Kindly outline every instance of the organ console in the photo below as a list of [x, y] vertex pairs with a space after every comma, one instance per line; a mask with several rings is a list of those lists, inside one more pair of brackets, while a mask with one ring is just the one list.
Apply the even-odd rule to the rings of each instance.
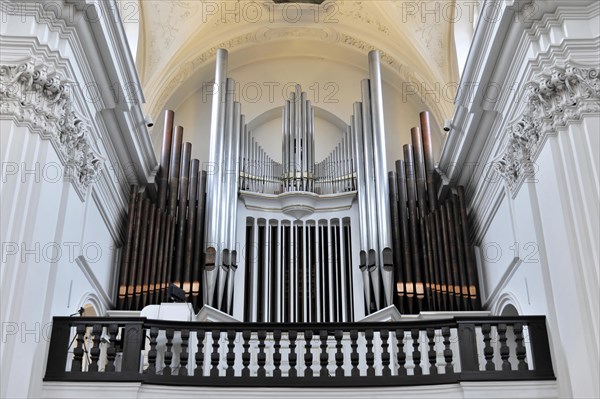
[[[420, 126], [411, 129], [411, 143], [403, 146], [404, 159], [396, 161], [394, 171], [386, 172], [387, 167], [380, 60], [378, 51], [369, 53], [369, 77], [361, 82], [361, 101], [354, 103], [349, 125], [340, 134], [340, 142], [322, 161], [315, 158], [315, 109], [299, 85], [282, 106], [281, 161], [270, 158], [248, 126], [240, 103], [235, 100], [235, 81], [227, 76], [228, 52], [220, 48], [216, 55], [215, 87], [211, 113], [209, 161], [204, 171], [198, 159], [191, 159], [192, 144], [183, 141], [184, 128], [174, 125], [175, 113], [166, 110], [156, 198], [149, 198], [143, 188], [132, 186], [125, 238], [121, 255], [117, 309], [134, 309], [167, 300], [169, 285], [179, 286], [196, 309], [207, 305], [254, 322], [349, 322], [391, 305], [403, 312], [476, 310], [480, 307], [473, 247], [470, 243], [464, 188], [458, 187], [444, 198], [439, 199], [428, 112], [420, 113]], [[249, 197], [254, 198], [255, 206], [249, 206]], [[281, 200], [292, 206], [282, 207]]]

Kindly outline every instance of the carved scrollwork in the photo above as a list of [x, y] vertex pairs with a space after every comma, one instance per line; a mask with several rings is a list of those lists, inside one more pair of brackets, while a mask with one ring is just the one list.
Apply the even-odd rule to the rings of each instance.
[[502, 175], [513, 192], [518, 188], [523, 179], [532, 173], [532, 165], [542, 143], [547, 136], [555, 133], [558, 129], [567, 125], [570, 121], [579, 120], [583, 114], [600, 112], [600, 81], [597, 68], [581, 67], [569, 61], [564, 67], [554, 67], [547, 73], [543, 73], [532, 81], [528, 82], [525, 88], [525, 98], [526, 104], [524, 112], [508, 126], [506, 146], [494, 163], [497, 171]]
[[103, 158], [93, 149], [87, 124], [75, 109], [67, 81], [56, 73], [49, 74], [46, 67], [40, 62], [30, 60], [15, 66], [0, 65], [0, 114], [14, 116], [20, 123], [28, 123], [36, 130], [41, 131], [42, 136], [52, 141], [68, 171], [68, 175], [80, 192], [85, 193], [103, 166]]

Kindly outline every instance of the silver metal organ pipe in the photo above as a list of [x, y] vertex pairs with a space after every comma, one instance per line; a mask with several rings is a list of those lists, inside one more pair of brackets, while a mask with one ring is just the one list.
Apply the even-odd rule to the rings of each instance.
[[302, 113], [301, 109], [302, 101], [301, 90], [299, 85], [296, 85], [295, 100], [294, 106], [295, 108], [295, 118], [294, 122], [295, 130], [295, 140], [294, 144], [295, 164], [295, 177], [294, 175], [296, 190], [301, 190], [301, 180], [299, 180], [301, 177], [301, 154], [300, 147], [301, 149], [302, 125], [302, 119], [301, 121]]
[[[307, 125], [306, 127], [307, 119], [307, 106], [306, 93], [302, 92], [300, 96], [300, 102], [299, 107], [301, 112], [300, 113], [301, 117], [299, 122], [300, 130], [299, 141], [297, 147], [297, 149], [301, 163], [301, 190], [306, 192], [307, 188], [307, 173], [308, 167], [306, 154], [307, 144]], [[296, 90], [300, 91], [300, 86], [298, 85]]]
[[294, 311], [295, 307], [295, 267], [295, 255], [294, 248], [295, 250], [294, 230], [295, 226], [293, 220], [290, 220], [289, 252], [289, 299], [290, 297], [289, 306], [289, 322], [295, 322], [295, 315]]
[[251, 277], [251, 281], [252, 293], [250, 297], [251, 301], [249, 305], [251, 310], [251, 322], [257, 322], [257, 315], [259, 302], [258, 281], [258, 247], [259, 243], [258, 238], [258, 221], [254, 217], [252, 227], [252, 233], [251, 256], [251, 269], [250, 273]]
[[259, 191], [258, 190], [257, 179], [258, 172], [257, 149], [257, 143], [253, 136], [251, 139], [251, 166], [251, 190], [255, 192]]
[[[365, 165], [366, 200], [368, 212], [369, 242], [367, 256], [367, 266], [369, 269], [375, 301], [376, 309], [380, 309], [380, 273], [377, 268], [379, 259], [378, 258], [377, 250], [379, 248], [378, 231], [377, 225], [378, 221], [376, 198], [375, 176], [372, 167], [372, 160], [371, 155], [374, 151], [373, 144], [371, 105], [370, 88], [370, 81], [366, 79], [361, 82], [362, 95], [363, 99], [362, 106], [364, 153], [363, 161]], [[367, 302], [368, 310], [372, 306]]]
[[349, 164], [350, 160], [349, 149], [350, 146], [349, 141], [349, 131], [350, 127], [347, 125], [346, 132], [344, 137], [343, 154], [343, 160], [344, 178], [343, 183], [344, 191], [352, 191], [349, 184], [350, 180], [350, 168]]
[[309, 249], [308, 241], [308, 237], [306, 221], [302, 223], [303, 244], [301, 248], [303, 252], [302, 255], [302, 269], [303, 281], [303, 304], [302, 321], [306, 323], [309, 321], [308, 316], [309, 294], [308, 285], [308, 277], [309, 279], [307, 256]]
[[[282, 165], [289, 165], [288, 157], [289, 155], [287, 150], [289, 147], [288, 141], [289, 139], [289, 132], [288, 128], [289, 124], [289, 100], [286, 100], [282, 111]], [[286, 180], [284, 174], [282, 181], [283, 181], [284, 189], [285, 192]], [[284, 172], [285, 174], [285, 167]]]
[[276, 288], [275, 312], [275, 322], [282, 322], [282, 310], [283, 304], [281, 299], [282, 297], [282, 284], [283, 276], [282, 253], [283, 249], [282, 240], [282, 224], [280, 219], [277, 226], [277, 256], [276, 271], [275, 275], [276, 279], [275, 290]]
[[306, 171], [307, 173], [307, 191], [313, 191], [314, 173], [313, 168], [314, 164], [313, 151], [314, 146], [312, 124], [313, 124], [312, 117], [313, 114], [311, 101], [307, 99], [306, 104], [306, 113], [307, 117], [306, 124], [306, 138], [305, 151], [307, 162], [306, 161], [307, 167]]
[[237, 194], [238, 190], [237, 177], [239, 174], [239, 150], [240, 146], [241, 114], [241, 104], [236, 101], [233, 105], [233, 122], [231, 131], [230, 150], [230, 162], [225, 171], [226, 175], [226, 181], [228, 188], [227, 208], [228, 209], [226, 221], [229, 221], [228, 232], [226, 239], [226, 247], [232, 251], [235, 249], [236, 235], [237, 200]]
[[214, 281], [217, 274], [213, 270], [217, 262], [220, 221], [219, 216], [221, 200], [220, 183], [223, 149], [222, 138], [223, 140], [225, 91], [227, 74], [228, 52], [223, 49], [217, 49], [216, 58], [216, 71], [213, 92], [209, 157], [209, 164], [210, 170], [207, 176], [206, 207], [208, 209], [205, 226], [205, 240], [207, 244], [205, 255], [205, 265], [207, 284], [206, 298], [209, 305], [213, 305]]
[[375, 184], [377, 195], [376, 199], [379, 221], [378, 225], [379, 239], [379, 247], [380, 265], [384, 282], [384, 288], [387, 306], [393, 304], [393, 265], [391, 231], [391, 221], [389, 203], [389, 188], [387, 184], [387, 163], [384, 118], [380, 56], [378, 51], [371, 51], [369, 54], [369, 62], [372, 116], [375, 172]]
[[335, 155], [336, 161], [335, 159], [336, 173], [336, 192], [339, 192], [338, 193], [343, 191], [342, 186], [342, 175], [343, 177], [342, 168], [342, 157], [341, 159], [342, 152], [341, 147], [342, 149], [341, 143], [339, 143], [336, 148], [335, 151]]
[[271, 270], [272, 261], [270, 257], [271, 231], [269, 224], [269, 220], [265, 220], [263, 248], [263, 289], [260, 295], [261, 295], [263, 300], [262, 309], [263, 309], [261, 322], [269, 322], [270, 306]]
[[231, 187], [229, 183], [230, 170], [232, 161], [232, 152], [234, 121], [234, 110], [235, 80], [228, 78], [226, 81], [225, 106], [225, 117], [223, 147], [224, 152], [220, 183], [221, 187], [221, 192], [220, 215], [221, 225], [218, 244], [218, 248], [221, 248], [221, 253], [217, 252], [217, 260], [220, 254], [220, 261], [215, 264], [222, 267], [217, 267], [217, 307], [221, 311], [225, 291], [227, 276], [231, 263], [231, 250], [228, 246], [229, 232], [231, 228], [231, 222], [229, 218], [231, 202]]
[[327, 220], [327, 252], [327, 262], [328, 270], [327, 268], [328, 294], [329, 316], [329, 321], [337, 321], [334, 316], [334, 291], [333, 272], [332, 251], [334, 247], [332, 241], [332, 237], [333, 233], [331, 224], [331, 220]]
[[356, 171], [356, 184], [358, 199], [360, 249], [360, 262], [359, 266], [363, 274], [363, 280], [365, 300], [368, 306], [371, 294], [370, 283], [367, 260], [369, 226], [368, 221], [368, 212], [366, 202], [365, 166], [364, 159], [364, 150], [362, 122], [362, 104], [359, 102], [354, 102], [354, 114], [351, 120], [352, 124], [354, 159], [354, 164]]
[[245, 123], [245, 119], [241, 112], [241, 104], [238, 102], [234, 102], [234, 121], [231, 146], [232, 152], [231, 162], [233, 163], [230, 167], [228, 178], [230, 186], [229, 211], [230, 229], [228, 246], [230, 250], [230, 267], [227, 284], [227, 299], [228, 313], [232, 314], [233, 306], [233, 300], [234, 280], [235, 272], [238, 266], [237, 235], [237, 199], [239, 187], [238, 177], [240, 173], [240, 165], [239, 161], [241, 141]]
[[296, 99], [295, 92], [290, 93], [289, 126], [289, 131], [288, 154], [288, 168], [287, 172], [288, 182], [288, 191], [292, 191], [294, 183], [295, 175], [295, 169], [294, 164], [295, 160], [294, 151], [294, 143], [296, 134], [295, 123], [295, 105]]
[[339, 222], [340, 241], [338, 244], [340, 251], [340, 258], [339, 265], [341, 285], [341, 298], [340, 302], [341, 312], [341, 322], [348, 322], [347, 302], [352, 300], [348, 294], [346, 282], [347, 280], [347, 270], [345, 241], [344, 226], [343, 221], [340, 217]]

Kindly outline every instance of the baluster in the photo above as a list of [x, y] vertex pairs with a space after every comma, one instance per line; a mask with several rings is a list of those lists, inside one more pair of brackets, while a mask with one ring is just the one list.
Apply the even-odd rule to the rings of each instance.
[[234, 351], [235, 345], [234, 341], [236, 337], [236, 333], [235, 330], [230, 330], [227, 332], [228, 342], [228, 352], [226, 357], [227, 363], [226, 376], [231, 377], [235, 375], [234, 365], [235, 361], [235, 355]]
[[197, 352], [195, 356], [196, 363], [195, 376], [204, 376], [204, 348], [205, 330], [198, 330], [196, 334], [197, 334], [197, 341], [198, 339], [197, 348]]
[[179, 376], [187, 376], [188, 374], [187, 365], [189, 357], [188, 347], [189, 345], [189, 338], [190, 334], [189, 329], [181, 329], [181, 346], [180, 359]]
[[297, 355], [295, 351], [296, 347], [297, 331], [291, 329], [288, 334], [290, 353], [288, 359], [290, 367], [289, 374], [290, 377], [297, 377], [297, 371], [296, 367], [297, 359]]
[[512, 368], [510, 363], [508, 359], [509, 359], [510, 353], [509, 348], [506, 343], [507, 339], [506, 334], [507, 329], [507, 325], [501, 322], [497, 327], [499, 337], [500, 347], [500, 356], [502, 360], [502, 371], [510, 371]]
[[90, 350], [91, 360], [88, 371], [91, 372], [98, 372], [98, 362], [100, 354], [100, 349], [101, 335], [103, 328], [101, 324], [94, 324], [92, 330], [92, 347]]
[[173, 354], [172, 350], [173, 342], [172, 342], [174, 335], [174, 329], [166, 329], [166, 336], [167, 340], [166, 345], [166, 349], [164, 357], [165, 366], [163, 370], [163, 375], [172, 375], [172, 370], [171, 365]]
[[108, 328], [109, 340], [109, 346], [107, 350], [107, 364], [105, 370], [107, 372], [114, 372], [115, 370], [116, 346], [116, 336], [118, 332], [118, 325], [114, 324], [110, 324]]
[[243, 345], [244, 351], [242, 355], [242, 361], [243, 365], [242, 374], [243, 377], [250, 377], [250, 371], [249, 367], [250, 361], [251, 356], [249, 351], [250, 345], [249, 341], [251, 337], [252, 332], [249, 330], [243, 330], [242, 335], [244, 341]]
[[281, 360], [281, 354], [280, 352], [281, 344], [280, 342], [282, 334], [281, 330], [277, 330], [273, 331], [274, 345], [273, 363], [274, 363], [273, 377], [281, 377], [282, 373], [280, 368]]
[[406, 362], [406, 354], [404, 350], [404, 334], [405, 336], [404, 330], [397, 329], [395, 333], [396, 335], [398, 351], [397, 350], [398, 373], [399, 376], [407, 376], [407, 371], [405, 366]]
[[351, 376], [356, 377], [360, 376], [360, 371], [358, 367], [359, 361], [359, 355], [357, 351], [358, 346], [357, 342], [358, 336], [358, 330], [350, 330], [351, 346], [352, 351], [351, 356], [351, 361], [352, 367]]
[[312, 366], [313, 356], [311, 350], [311, 342], [313, 335], [313, 330], [307, 330], [304, 332], [305, 344], [305, 353], [304, 357], [306, 369], [305, 370], [305, 377], [313, 377], [313, 373]]
[[[337, 351], [335, 356], [337, 368], [336, 371], [336, 377], [343, 377], [344, 375], [343, 362], [344, 364], [344, 356], [342, 351], [343, 347], [342, 342], [343, 334], [342, 330], [335, 330], [336, 347]], [[388, 364], [389, 362], [389, 356], [388, 358]]]
[[320, 377], [328, 377], [329, 373], [327, 368], [328, 362], [327, 342], [328, 336], [328, 330], [320, 330], [320, 336], [321, 342], [320, 346], [321, 350], [320, 357]]
[[145, 373], [150, 374], [156, 374], [156, 367], [157, 349], [156, 351], [158, 332], [158, 327], [150, 327], [150, 341], [149, 343], [150, 349], [148, 353], [148, 363], [149, 363], [148, 367], [145, 371]]
[[438, 371], [436, 363], [437, 354], [435, 350], [435, 340], [434, 342], [435, 334], [435, 328], [428, 328], [427, 330], [428, 344], [429, 348], [428, 355], [430, 365], [429, 369], [430, 371], [430, 375], [437, 375]]
[[388, 341], [389, 337], [389, 330], [383, 329], [380, 333], [380, 337], [382, 341], [382, 352], [381, 356], [382, 366], [382, 376], [391, 376], [391, 370], [389, 366], [390, 364], [390, 354], [388, 350], [389, 345]]
[[485, 344], [484, 351], [484, 356], [486, 360], [485, 371], [491, 371], [495, 370], [495, 366], [493, 362], [493, 349], [490, 344], [491, 338], [490, 336], [491, 328], [490, 324], [483, 324], [481, 328], [484, 337], [483, 340]]
[[84, 343], [86, 328], [86, 324], [78, 324], [76, 328], [76, 339], [75, 337], [77, 343], [73, 351], [74, 356], [73, 357], [72, 365], [71, 370], [73, 372], [82, 372], [82, 360], [84, 351], [83, 346], [84, 348]]
[[219, 377], [219, 371], [218, 367], [220, 360], [219, 348], [220, 332], [219, 330], [212, 330], [211, 333], [212, 342], [212, 346], [213, 350], [211, 354], [211, 363], [212, 367], [210, 373], [210, 377]]
[[452, 363], [453, 361], [453, 353], [450, 347], [450, 327], [443, 327], [442, 330], [444, 349], [443, 353], [446, 364], [445, 367], [445, 374], [454, 373], [454, 368]]
[[374, 354], [372, 349], [373, 347], [373, 338], [374, 334], [372, 329], [368, 329], [365, 333], [367, 353], [366, 352], [367, 372], [367, 376], [375, 376], [374, 361]]
[[267, 334], [265, 330], [259, 330], [257, 334], [259, 342], [258, 343], [258, 347], [259, 351], [257, 357], [258, 366], [257, 375], [259, 377], [265, 377], [266, 375], [265, 363], [266, 363], [265, 345], [265, 341]]
[[518, 362], [518, 371], [525, 371], [529, 370], [529, 367], [525, 360], [526, 356], [526, 349], [523, 343], [524, 339], [523, 334], [523, 323], [515, 323], [513, 328], [514, 328], [515, 339], [516, 345], [516, 355]]
[[420, 364], [421, 362], [420, 342], [419, 341], [420, 333], [419, 329], [412, 329], [411, 332], [413, 351], [412, 356], [413, 354], [414, 370], [414, 375], [422, 375], [422, 368]]

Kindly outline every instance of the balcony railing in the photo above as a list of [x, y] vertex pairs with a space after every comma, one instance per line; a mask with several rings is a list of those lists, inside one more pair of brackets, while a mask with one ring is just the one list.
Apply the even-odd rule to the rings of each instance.
[[286, 324], [183, 322], [150, 320], [143, 318], [54, 318], [45, 381], [134, 382], [174, 385], [223, 386], [253, 386], [326, 387], [416, 385], [457, 383], [461, 381], [539, 380], [554, 379], [544, 316], [528, 317], [502, 317], [456, 318], [429, 321], [326, 324]]

